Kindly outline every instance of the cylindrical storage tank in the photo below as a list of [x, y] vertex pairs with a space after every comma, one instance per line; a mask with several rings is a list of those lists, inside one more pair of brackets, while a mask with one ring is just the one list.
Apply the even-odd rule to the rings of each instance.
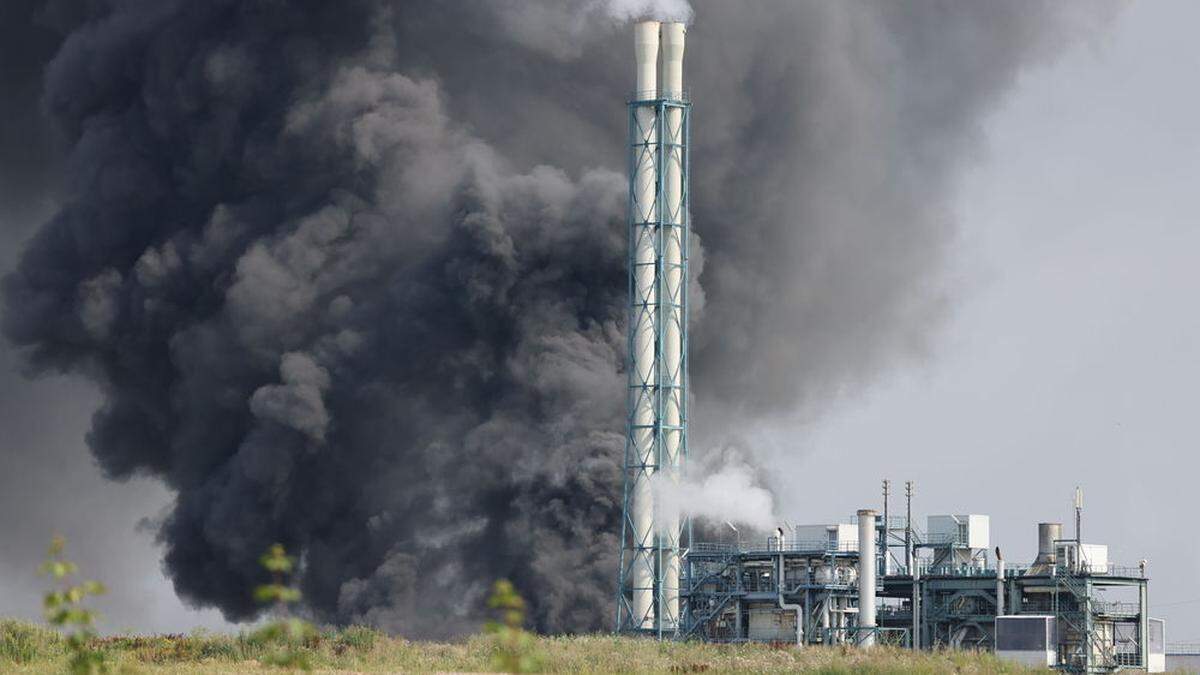
[[[678, 481], [684, 440], [685, 375], [683, 338], [685, 317], [684, 240], [686, 236], [683, 191], [684, 134], [682, 109], [666, 106], [659, 140], [662, 150], [660, 205], [662, 260], [659, 302], [662, 306], [662, 344], [660, 370], [660, 388], [662, 399], [662, 470], [667, 471], [669, 480]], [[683, 81], [683, 60], [686, 30], [682, 23], [662, 23], [661, 29], [662, 80], [660, 84], [660, 98], [674, 100], [682, 99]], [[678, 621], [680, 562], [678, 551], [680, 524], [676, 518], [661, 524], [661, 530], [669, 539], [665, 545], [663, 559], [663, 622], [672, 626]]]
[[[630, 440], [632, 453], [643, 468], [634, 479], [631, 498], [631, 529], [634, 538], [630, 571], [632, 591], [632, 610], [635, 624], [648, 630], [655, 627], [654, 599], [656, 590], [655, 575], [656, 570], [654, 508], [650, 479], [657, 466], [654, 443], [655, 389], [657, 385], [656, 332], [657, 299], [655, 234], [657, 227], [657, 158], [658, 150], [657, 115], [653, 104], [635, 109], [636, 131], [633, 140], [633, 204], [631, 242], [633, 250], [633, 315], [631, 319], [632, 344], [631, 429]], [[635, 55], [637, 76], [635, 100], [657, 99], [660, 22], [646, 21], [635, 25]]]
[[858, 588], [859, 600], [859, 628], [864, 630], [858, 641], [863, 647], [874, 645], [874, 634], [864, 629], [872, 629], [876, 627], [876, 511], [868, 509], [858, 510], [859, 566]]
[[1062, 538], [1062, 527], [1061, 523], [1039, 523], [1038, 527], [1039, 541], [1037, 562], [1045, 564], [1054, 565], [1057, 561], [1055, 541]]

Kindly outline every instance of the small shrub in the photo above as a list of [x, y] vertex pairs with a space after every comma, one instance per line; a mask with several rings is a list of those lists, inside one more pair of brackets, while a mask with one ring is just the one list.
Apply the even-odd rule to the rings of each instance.
[[71, 673], [84, 674], [108, 671], [104, 652], [92, 649], [91, 643], [97, 636], [93, 625], [98, 614], [82, 605], [88, 597], [103, 594], [107, 590], [97, 581], [85, 581], [75, 584], [73, 579], [78, 573], [78, 566], [65, 558], [65, 539], [56, 535], [49, 548], [47, 558], [40, 567], [41, 574], [51, 577], [54, 586], [43, 597], [44, 614], [51, 625], [66, 632], [66, 645], [71, 655], [68, 666]]
[[259, 586], [255, 591], [255, 599], [259, 602], [273, 604], [277, 618], [256, 631], [251, 637], [252, 643], [265, 647], [266, 651], [260, 659], [265, 664], [294, 669], [311, 670], [312, 665], [305, 647], [306, 643], [318, 637], [315, 628], [308, 622], [289, 615], [289, 606], [301, 598], [300, 591], [286, 583], [294, 568], [294, 559], [288, 556], [283, 544], [273, 544], [260, 559], [260, 563], [272, 576], [271, 583]]
[[350, 626], [336, 633], [333, 638], [334, 649], [335, 653], [341, 653], [348, 649], [366, 652], [374, 648], [381, 635], [378, 631], [366, 626]]
[[534, 672], [540, 668], [541, 660], [536, 651], [536, 636], [524, 630], [525, 604], [523, 599], [516, 591], [513, 585], [508, 580], [498, 580], [493, 587], [493, 592], [488, 602], [488, 606], [499, 614], [501, 620], [489, 622], [485, 627], [485, 631], [494, 636], [495, 644], [491, 665], [498, 670], [511, 673]]

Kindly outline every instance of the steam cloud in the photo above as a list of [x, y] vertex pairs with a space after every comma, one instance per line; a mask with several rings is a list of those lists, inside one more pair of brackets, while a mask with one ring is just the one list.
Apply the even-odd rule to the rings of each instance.
[[677, 482], [667, 478], [667, 474], [654, 474], [651, 481], [657, 523], [677, 522], [686, 514], [698, 519], [707, 519], [719, 525], [726, 521], [750, 526], [760, 532], [768, 531], [780, 522], [773, 495], [751, 461], [735, 448], [727, 448], [723, 451], [713, 453], [695, 467], [690, 467], [687, 475]]
[[[625, 337], [624, 110], [633, 65], [628, 30], [615, 21], [648, 11], [686, 12], [683, 3], [463, 0], [459, 2], [98, 0], [57, 17], [68, 35], [44, 76], [44, 102], [70, 141], [62, 208], [28, 244], [18, 270], [4, 280], [4, 330], [36, 370], [84, 373], [106, 394], [87, 441], [109, 476], [156, 475], [179, 494], [159, 531], [167, 569], [182, 597], [241, 619], [255, 615], [250, 589], [261, 580], [256, 558], [274, 540], [304, 555], [302, 586], [314, 614], [334, 622], [367, 621], [417, 637], [473, 630], [487, 584], [507, 576], [529, 597], [537, 630], [592, 631], [610, 627], [620, 519]], [[693, 297], [694, 450], [769, 416], [802, 412], [922, 349], [950, 299], [939, 271], [955, 226], [947, 204], [958, 168], [977, 150], [979, 122], [1021, 70], [1104, 18], [1092, 3], [703, 1], [697, 1], [687, 71], [695, 103], [693, 206], [697, 235]]]
[[667, 21], [686, 22], [690, 21], [693, 15], [692, 6], [685, 0], [605, 0], [608, 15], [618, 20], [625, 21], [644, 18], [650, 18]]

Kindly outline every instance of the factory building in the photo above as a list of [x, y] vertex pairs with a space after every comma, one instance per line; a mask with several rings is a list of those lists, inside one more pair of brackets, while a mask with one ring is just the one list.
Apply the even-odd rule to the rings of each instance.
[[781, 525], [773, 534], [748, 543], [694, 541], [687, 516], [668, 515], [655, 502], [655, 483], [681, 481], [688, 454], [688, 348], [690, 101], [684, 90], [683, 67], [686, 28], [682, 23], [643, 21], [634, 26], [636, 85], [628, 103], [629, 142], [627, 409], [620, 561], [616, 599], [616, 630], [666, 639], [693, 639], [720, 642], [756, 641], [805, 645], [897, 645], [915, 649], [951, 648], [993, 650], [1004, 658], [1076, 672], [1109, 672], [1122, 669], [1163, 670], [1163, 622], [1148, 617], [1146, 564], [1126, 568], [1109, 562], [1107, 546], [1085, 543], [1080, 534], [1081, 500], [1077, 493], [1074, 537], [1064, 538], [1061, 523], [1038, 524], [1038, 555], [1026, 565], [1010, 565], [992, 543], [987, 515], [964, 513], [927, 516], [923, 530], [911, 516], [911, 483], [905, 516], [890, 515], [886, 480], [882, 513], [866, 508], [841, 522]]
[[804, 645], [859, 645], [888, 644], [917, 649], [983, 649], [1023, 663], [1075, 672], [1111, 672], [1124, 669], [1164, 671], [1164, 622], [1148, 616], [1146, 563], [1126, 567], [1109, 562], [1105, 545], [1083, 543], [1078, 535], [1064, 539], [1060, 523], [1038, 524], [1038, 556], [1021, 566], [1001, 559], [999, 547], [991, 548], [988, 516], [976, 514], [930, 515], [922, 528], [909, 515], [881, 517], [873, 510], [861, 510], [847, 522], [818, 525], [784, 525], [759, 542], [696, 542], [684, 556], [683, 621], [678, 638], [721, 642], [755, 641]]

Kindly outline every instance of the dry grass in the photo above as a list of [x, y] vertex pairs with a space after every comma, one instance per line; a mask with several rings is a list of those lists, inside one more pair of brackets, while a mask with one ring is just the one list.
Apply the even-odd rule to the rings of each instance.
[[[667, 643], [602, 635], [538, 638], [536, 649], [546, 672], [655, 672], [659, 673], [742, 672], [884, 673], [997, 673], [1032, 672], [983, 654], [967, 652], [920, 654], [885, 647], [867, 651], [833, 648], [780, 649], [766, 645], [710, 645], [691, 643]], [[490, 637], [478, 636], [456, 643], [415, 642], [389, 637], [364, 627], [322, 633], [303, 646], [316, 672], [483, 672], [488, 670], [495, 645]], [[246, 635], [196, 634], [187, 636], [115, 637], [96, 641], [94, 647], [105, 652], [116, 673], [236, 673], [280, 670], [257, 662], [271, 646], [258, 643]], [[67, 656], [61, 640], [54, 632], [26, 622], [0, 621], [0, 672], [37, 673], [63, 673]]]

